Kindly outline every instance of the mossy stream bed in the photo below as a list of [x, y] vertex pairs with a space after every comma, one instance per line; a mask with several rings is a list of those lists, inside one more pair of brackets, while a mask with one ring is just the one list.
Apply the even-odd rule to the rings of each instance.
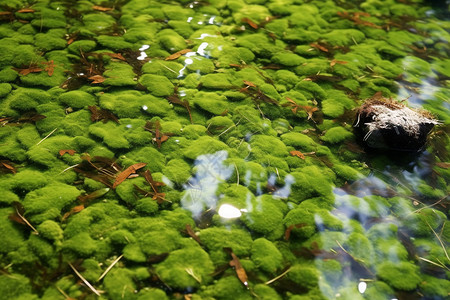
[[[208, 299], [448, 299], [450, 288], [449, 158], [450, 92], [450, 25], [447, 6], [413, 0], [322, 1], [292, 0], [190, 0], [172, 1], [132, 0], [100, 1], [0, 0], [0, 299]], [[431, 133], [425, 150], [417, 153], [368, 152], [359, 145], [352, 129], [356, 108], [373, 95], [397, 99], [428, 110], [441, 122]]]

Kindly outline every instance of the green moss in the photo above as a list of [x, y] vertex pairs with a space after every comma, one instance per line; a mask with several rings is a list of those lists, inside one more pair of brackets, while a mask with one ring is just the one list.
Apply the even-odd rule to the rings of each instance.
[[421, 281], [419, 274], [418, 276], [419, 271], [418, 267], [412, 263], [406, 262], [400, 262], [396, 264], [389, 262], [384, 262], [377, 266], [377, 272], [379, 277], [385, 282], [395, 289], [407, 291], [411, 291], [415, 289]]
[[49, 179], [43, 175], [40, 171], [29, 169], [25, 169], [15, 174], [12, 187], [14, 189], [27, 191], [31, 191], [42, 187], [46, 185]]
[[347, 46], [355, 44], [360, 43], [365, 39], [365, 37], [364, 33], [358, 30], [354, 29], [334, 29], [334, 30], [330, 32], [323, 35], [323, 38], [325, 41], [333, 46]]
[[217, 89], [229, 89], [233, 87], [233, 86], [231, 82], [233, 78], [229, 74], [221, 73], [215, 73], [211, 74], [208, 74], [201, 77], [200, 82], [202, 84], [202, 88]]
[[254, 293], [259, 299], [264, 300], [280, 300], [282, 299], [280, 295], [278, 294], [276, 290], [272, 288], [267, 285], [263, 284], [258, 284], [253, 287], [253, 291]]
[[163, 173], [168, 179], [177, 184], [180, 185], [186, 182], [190, 178], [191, 174], [191, 169], [190, 165], [183, 160], [181, 159], [171, 159], [163, 169]]
[[80, 54], [80, 50], [81, 51], [84, 53], [90, 52], [94, 50], [96, 46], [97, 45], [95, 41], [91, 40], [78, 40], [80, 41], [75, 41], [72, 43], [67, 47], [69, 51], [70, 52], [74, 54]]
[[450, 289], [450, 284], [449, 280], [436, 278], [428, 275], [424, 275], [422, 276], [423, 280], [419, 286], [420, 290], [424, 295], [425, 297], [436, 298], [442, 297], [443, 298], [448, 297], [448, 292]]
[[101, 45], [113, 51], [116, 51], [124, 49], [130, 49], [137, 48], [130, 43], [125, 40], [122, 36], [117, 36], [101, 35], [97, 37], [96, 38], [97, 42]]
[[282, 157], [286, 156], [288, 153], [286, 146], [284, 143], [275, 137], [271, 136], [261, 135], [255, 135], [251, 137], [250, 143], [253, 149], [257, 148], [264, 153], [269, 153], [272, 155]]
[[78, 90], [73, 90], [75, 91], [71, 91], [61, 94], [61, 95], [58, 100], [62, 103], [70, 107], [78, 109], [85, 107], [85, 106], [94, 105], [96, 104], [96, 100], [94, 96], [86, 92]]
[[159, 211], [157, 210], [159, 209], [157, 201], [154, 200], [154, 199], [147, 197], [140, 199], [136, 202], [136, 211], [137, 211], [143, 215], [152, 215]]
[[262, 234], [267, 237], [271, 239], [276, 239], [282, 236], [284, 232], [282, 224], [283, 217], [283, 213], [278, 208], [272, 201], [272, 196], [268, 195], [264, 195], [257, 198], [253, 198], [251, 202], [247, 204], [247, 211], [249, 212], [244, 213], [241, 219], [246, 226], [251, 230], [258, 233]]
[[339, 282], [343, 275], [343, 273], [342, 266], [340, 262], [334, 259], [317, 259], [316, 261], [315, 259], [315, 264], [318, 269], [323, 275], [325, 279], [329, 284], [334, 285]]
[[104, 77], [106, 78], [103, 83], [104, 85], [119, 86], [133, 86], [137, 84], [137, 75], [133, 72], [133, 67], [125, 63], [119, 62], [111, 62], [108, 66], [103, 74]]
[[252, 52], [260, 57], [268, 58], [272, 57], [275, 53], [284, 51], [281, 45], [276, 43], [275, 44], [271, 42], [266, 34], [260, 33], [256, 33], [254, 34], [240, 36], [237, 40], [237, 44], [248, 49]]
[[304, 288], [311, 289], [317, 286], [319, 278], [319, 271], [315, 267], [307, 265], [300, 264], [296, 264], [290, 268], [289, 273], [285, 276], [289, 279], [293, 281], [300, 286]]
[[31, 292], [31, 285], [28, 278], [20, 274], [2, 274], [0, 277], [0, 292], [2, 296], [6, 299], [19, 299], [20, 295], [25, 297], [22, 299], [26, 299], [25, 296], [30, 296]]
[[0, 98], [2, 98], [6, 96], [11, 92], [12, 88], [10, 84], [6, 83], [0, 83]]
[[[324, 170], [316, 166], [307, 166], [302, 168], [298, 171], [291, 173], [295, 180], [292, 186], [293, 193], [291, 193], [290, 199], [297, 202], [302, 201], [306, 199], [318, 196], [325, 197], [330, 197], [332, 192], [333, 185], [332, 181], [334, 180], [334, 174], [327, 172], [330, 170]], [[303, 192], [299, 193], [296, 193], [297, 190]]]
[[295, 87], [295, 89], [299, 91], [308, 99], [322, 99], [326, 98], [327, 94], [317, 83], [311, 81], [303, 80], [298, 83]]
[[235, 299], [250, 300], [254, 298], [250, 293], [250, 291], [241, 283], [237, 277], [234, 274], [230, 276], [225, 276], [216, 281], [213, 285], [208, 286], [205, 290], [201, 291], [201, 296], [207, 299], [213, 298], [211, 299], [225, 300], [230, 298]]
[[67, 41], [63, 38], [65, 33], [64, 30], [58, 29], [51, 29], [46, 33], [37, 33], [35, 36], [35, 46], [45, 51], [49, 51], [59, 49], [63, 49], [67, 46]]
[[162, 171], [165, 164], [166, 163], [164, 155], [159, 152], [155, 147], [151, 146], [147, 147], [141, 147], [129, 152], [124, 158], [128, 158], [134, 161], [134, 163], [143, 162], [147, 163], [146, 168], [153, 172], [158, 172]]
[[232, 248], [232, 250], [238, 257], [241, 256], [249, 255], [250, 253], [252, 242], [252, 238], [248, 232], [240, 229], [231, 229], [216, 227], [213, 227], [201, 230], [199, 236], [201, 240], [209, 250], [214, 251], [219, 251], [223, 252], [223, 247], [227, 247]]
[[162, 46], [167, 50], [172, 53], [182, 50], [187, 48], [187, 45], [183, 37], [173, 30], [171, 29], [163, 29], [165, 30], [161, 30], [157, 35], [157, 39], [158, 38], [161, 45]]
[[59, 217], [62, 208], [70, 204], [76, 200], [76, 197], [80, 195], [80, 191], [76, 188], [72, 186], [61, 183], [51, 183], [39, 189], [34, 190], [28, 193], [24, 199], [23, 204], [27, 213], [27, 217], [32, 222], [41, 223], [47, 219], [51, 219]]
[[214, 138], [207, 136], [201, 136], [196, 142], [192, 144], [183, 151], [183, 155], [187, 158], [194, 160], [199, 156], [204, 154], [213, 153], [222, 150], [227, 150], [228, 146], [222, 142]]
[[[18, 74], [18, 73], [9, 67], [3, 68], [5, 69], [0, 70], [0, 82], [11, 82], [15, 80], [17, 78]], [[0, 63], [1, 65], [1, 60]]]
[[276, 272], [277, 270], [282, 268], [283, 259], [282, 255], [275, 245], [271, 242], [263, 238], [259, 238], [254, 241], [252, 246], [251, 255], [252, 260], [258, 268], [264, 271], [272, 274]]
[[207, 253], [202, 249], [198, 247], [193, 247], [173, 251], [169, 255], [163, 262], [157, 265], [155, 270], [162, 280], [169, 286], [173, 288], [179, 288], [184, 289], [197, 287], [201, 284], [206, 284], [211, 281], [212, 278], [210, 274], [214, 271], [214, 267]]
[[317, 146], [317, 142], [316, 144], [313, 139], [306, 135], [298, 132], [289, 132], [284, 134], [280, 137], [284, 144], [288, 146], [292, 146], [296, 148], [296, 150], [298, 150], [306, 152], [310, 152], [316, 150]]
[[149, 74], [145, 74], [140, 77], [139, 81], [142, 85], [146, 87], [151, 94], [155, 96], [168, 96], [174, 93], [174, 87], [170, 80], [165, 77], [160, 75]]
[[328, 130], [326, 132], [322, 137], [321, 135], [321, 140], [331, 144], [338, 143], [339, 143], [353, 136], [353, 134], [344, 128], [339, 126], [340, 127], [335, 127], [331, 128]]
[[89, 126], [89, 133], [102, 139], [105, 144], [114, 149], [119, 149], [123, 148], [127, 149], [130, 148], [130, 144], [128, 140], [124, 136], [124, 132], [125, 128], [112, 122], [105, 123], [107, 124], [100, 123], [96, 123]]
[[142, 72], [145, 74], [151, 74], [158, 75], [166, 77], [170, 79], [175, 79], [179, 76], [180, 72], [183, 67], [183, 65], [175, 61], [156, 60], [152, 60], [142, 66]]
[[271, 59], [273, 63], [280, 64], [284, 66], [291, 67], [299, 66], [300, 65], [306, 61], [307, 60], [298, 55], [293, 53], [286, 52], [284, 53], [277, 53], [273, 55]]
[[35, 27], [39, 29], [40, 28], [65, 28], [67, 23], [64, 15], [64, 11], [62, 10], [55, 10], [43, 7], [39, 11], [35, 12], [36, 18], [31, 21], [31, 24]]
[[389, 299], [395, 298], [395, 294], [392, 288], [388, 285], [382, 281], [376, 281], [374, 282], [369, 284], [368, 283], [366, 292], [363, 294], [368, 298], [376, 300], [380, 300]]
[[137, 300], [168, 300], [168, 298], [165, 292], [162, 290], [155, 288], [146, 288], [148, 287], [141, 289], [138, 294]]
[[415, 236], [432, 236], [431, 228], [435, 229], [440, 227], [446, 219], [445, 214], [440, 211], [433, 209], [429, 208], [425, 208], [415, 213], [409, 214], [404, 221], [404, 226]]
[[80, 257], [88, 257], [94, 254], [98, 247], [98, 242], [91, 238], [88, 232], [82, 232], [75, 235], [69, 239], [65, 240], [62, 245], [63, 249], [68, 250]]
[[15, 250], [19, 248], [23, 244], [24, 240], [24, 235], [22, 231], [20, 226], [12, 223], [8, 218], [9, 215], [13, 213], [13, 210], [6, 208], [0, 208], [0, 234], [4, 235], [0, 242], [0, 253], [6, 254]]
[[109, 298], [113, 300], [125, 299], [136, 299], [136, 295], [135, 291], [136, 289], [136, 285], [133, 279], [134, 275], [132, 271], [124, 268], [113, 268], [105, 277], [103, 282], [104, 286]]
[[47, 103], [51, 101], [51, 96], [46, 92], [38, 89], [26, 88], [18, 88], [9, 95], [6, 100], [9, 104], [11, 108], [21, 111], [25, 111], [34, 109], [40, 104]]

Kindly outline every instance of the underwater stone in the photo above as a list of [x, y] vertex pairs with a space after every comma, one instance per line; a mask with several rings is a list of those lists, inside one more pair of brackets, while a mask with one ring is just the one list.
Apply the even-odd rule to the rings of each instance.
[[283, 260], [282, 254], [280, 252], [274, 244], [268, 240], [264, 238], [255, 239], [252, 246], [251, 254], [251, 258], [253, 262], [254, 261], [256, 266], [262, 270], [269, 273], [275, 273], [277, 270], [282, 268], [282, 264]]
[[179, 289], [191, 289], [210, 282], [212, 278], [210, 274], [214, 271], [214, 266], [207, 253], [199, 247], [192, 247], [173, 251], [169, 255], [163, 262], [157, 265], [155, 269], [157, 273], [166, 284], [172, 288]]
[[410, 291], [414, 290], [421, 281], [419, 274], [419, 267], [409, 262], [402, 262], [396, 263], [388, 262], [384, 262], [377, 266], [377, 273], [380, 278], [392, 287], [399, 290]]
[[420, 151], [425, 146], [428, 135], [435, 125], [439, 123], [428, 112], [413, 110], [398, 102], [384, 98], [379, 99], [369, 99], [359, 108], [354, 125], [356, 134], [362, 141], [365, 146], [376, 149], [385, 149], [401, 151]]
[[169, 79], [164, 76], [151, 74], [145, 74], [140, 77], [139, 81], [142, 85], [146, 87], [151, 94], [155, 96], [168, 96], [174, 93], [174, 86], [170, 81]]

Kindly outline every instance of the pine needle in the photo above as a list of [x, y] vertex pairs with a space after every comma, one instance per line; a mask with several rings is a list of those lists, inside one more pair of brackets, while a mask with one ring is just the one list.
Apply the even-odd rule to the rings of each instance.
[[75, 165], [70, 166], [62, 171], [57, 175], [59, 175], [75, 167], [79, 166], [79, 164], [75, 164]]
[[194, 273], [192, 268], [186, 268], [185, 271], [191, 276], [199, 283], [201, 283], [201, 279], [197, 276]]
[[16, 212], [18, 216], [19, 216], [21, 220], [25, 222], [27, 226], [28, 225], [31, 228], [36, 235], [39, 235], [39, 233], [34, 226], [32, 226], [30, 222], [23, 216], [22, 216], [17, 208], [16, 207]]
[[288, 268], [288, 269], [279, 275], [272, 279], [264, 283], [267, 285], [268, 285], [283, 277], [284, 276], [289, 272], [290, 272], [291, 268]]
[[36, 146], [40, 144], [45, 140], [57, 130], [57, 128], [56, 128], [53, 130], [46, 136], [37, 143]]
[[426, 222], [427, 224], [434, 234], [440, 243], [441, 246], [443, 250], [448, 261], [450, 261], [450, 259], [445, 247], [441, 239], [437, 233], [435, 231], [430, 225], [427, 220]]
[[100, 296], [100, 293], [77, 271], [73, 265], [69, 262], [69, 265], [75, 273], [85, 284], [87, 286], [98, 296]]
[[119, 257], [114, 260], [111, 264], [101, 275], [97, 280], [98, 281], [102, 280], [107, 274], [114, 266], [123, 256], [123, 255], [122, 253]]
[[419, 259], [434, 265], [447, 270], [450, 271], [450, 269], [445, 266], [444, 264], [440, 263], [440, 264], [427, 259], [422, 257], [416, 257]]

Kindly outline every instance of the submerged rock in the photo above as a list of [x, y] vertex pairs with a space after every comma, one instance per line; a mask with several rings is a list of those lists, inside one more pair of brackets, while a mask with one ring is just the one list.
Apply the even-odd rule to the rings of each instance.
[[358, 110], [356, 119], [354, 123], [355, 132], [360, 138], [362, 142], [366, 147], [376, 149], [403, 151], [418, 151], [422, 150], [426, 143], [428, 135], [435, 125], [440, 123], [427, 111], [412, 109], [399, 102], [389, 99], [381, 97], [374, 97], [367, 100]]

